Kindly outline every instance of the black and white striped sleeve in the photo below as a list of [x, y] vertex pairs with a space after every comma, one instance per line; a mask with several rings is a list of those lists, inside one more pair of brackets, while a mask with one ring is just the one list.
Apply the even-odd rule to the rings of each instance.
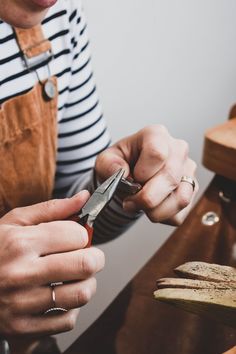
[[[82, 8], [76, 0], [76, 7], [70, 15], [71, 26], [73, 29], [71, 36], [71, 43], [73, 56], [73, 60], [71, 70], [71, 81], [69, 89], [69, 94], [65, 106], [61, 108], [63, 111], [63, 116], [59, 123], [58, 147], [56, 181], [56, 195], [60, 197], [66, 196], [70, 196], [83, 189], [87, 189], [92, 193], [97, 186], [97, 183], [93, 169], [97, 155], [110, 145], [110, 138], [99, 101], [91, 65], [91, 60], [87, 30], [87, 26]], [[106, 242], [116, 237], [126, 230], [136, 219], [138, 215], [129, 215], [123, 211], [121, 202], [118, 198], [114, 198], [95, 223], [94, 241], [97, 243]]]
[[76, 189], [81, 189], [86, 187], [91, 179], [93, 169], [96, 157], [99, 153], [108, 147], [110, 143], [110, 139], [98, 97], [91, 64], [91, 59], [87, 31], [87, 27], [82, 8], [77, 6], [80, 2], [76, 1], [76, 5], [71, 13], [69, 17], [70, 25], [72, 62], [71, 65], [71, 77], [68, 91], [68, 95], [64, 106], [59, 108], [63, 113], [59, 122], [56, 181], [55, 182], [55, 194], [60, 197], [67, 195], [73, 184], [76, 184]]

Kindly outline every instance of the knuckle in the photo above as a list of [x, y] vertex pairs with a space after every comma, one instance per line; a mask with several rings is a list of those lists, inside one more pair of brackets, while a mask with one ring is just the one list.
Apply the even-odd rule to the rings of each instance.
[[8, 275], [8, 279], [7, 283], [8, 287], [12, 287], [16, 288], [20, 285], [22, 285], [22, 283], [24, 280], [24, 275], [21, 269], [21, 268], [18, 267], [14, 265], [9, 269], [7, 273]]
[[19, 256], [24, 254], [28, 252], [29, 248], [29, 244], [26, 238], [21, 237], [20, 233], [19, 235], [18, 233], [17, 235], [13, 236], [10, 241], [10, 245], [9, 245], [12, 252], [17, 256], [17, 255]]
[[156, 204], [155, 206], [155, 201], [153, 197], [153, 194], [149, 191], [145, 191], [141, 194], [140, 199], [142, 206], [143, 204], [144, 209], [151, 209], [155, 208]]
[[158, 146], [157, 147], [155, 141], [151, 141], [147, 143], [146, 142], [144, 148], [147, 152], [149, 157], [153, 159], [155, 159], [161, 162], [165, 162], [166, 161], [168, 157], [168, 152], [164, 145], [162, 149], [160, 145]]
[[31, 267], [26, 266], [23, 262], [19, 268], [19, 264], [14, 264], [8, 267], [5, 271], [5, 275], [7, 278], [4, 284], [4, 288], [7, 289], [14, 289], [21, 288], [26, 285], [31, 284], [34, 277], [34, 275], [31, 271]]
[[16, 256], [23, 254], [25, 254], [29, 249], [29, 243], [26, 237], [24, 237], [24, 236], [20, 230], [20, 229], [12, 227], [6, 231], [4, 240], [5, 246], [7, 249], [9, 254]]

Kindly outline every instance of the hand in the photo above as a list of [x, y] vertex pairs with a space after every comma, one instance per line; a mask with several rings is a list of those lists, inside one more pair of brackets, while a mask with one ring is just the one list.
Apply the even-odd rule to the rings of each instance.
[[[23, 208], [15, 209], [0, 219], [0, 336], [10, 339], [15, 336], [39, 336], [53, 334], [70, 330], [74, 327], [78, 311], [74, 310], [87, 303], [96, 290], [96, 281], [93, 275], [104, 267], [104, 254], [96, 248], [84, 248], [89, 240], [85, 228], [74, 222], [65, 219], [79, 211], [89, 197], [89, 192], [83, 191], [70, 199], [54, 200]], [[55, 286], [56, 300], [56, 306], [71, 310], [65, 313], [51, 316], [43, 315], [46, 310], [53, 307], [51, 282], [65, 282], [63, 285]]]
[[126, 172], [125, 176], [131, 175], [135, 181], [141, 183], [143, 186], [142, 190], [136, 195], [128, 198], [124, 200], [124, 209], [131, 212], [140, 210], [144, 210], [149, 219], [153, 222], [161, 222], [173, 225], [180, 225], [183, 221], [190, 210], [193, 199], [198, 190], [198, 185], [196, 179], [195, 181], [196, 185], [194, 191], [192, 185], [185, 182], [181, 182], [181, 177], [185, 175], [195, 178], [196, 163], [188, 157], [188, 144], [184, 141], [173, 138], [168, 132], [166, 128], [160, 125], [153, 125], [145, 128], [135, 134], [121, 140], [100, 154], [97, 159], [95, 169], [100, 180], [105, 179], [120, 168], [124, 168]]

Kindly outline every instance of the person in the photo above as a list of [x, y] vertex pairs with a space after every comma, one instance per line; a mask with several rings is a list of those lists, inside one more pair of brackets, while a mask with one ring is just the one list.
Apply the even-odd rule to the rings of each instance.
[[[85, 228], [72, 221], [65, 220], [70, 216], [79, 211], [99, 183], [122, 167], [126, 177], [130, 175], [144, 187], [137, 195], [122, 200], [118, 194], [95, 223], [94, 245], [116, 238], [140, 217], [140, 209], [153, 222], [162, 222], [174, 225], [181, 224], [188, 212], [198, 188], [195, 178], [196, 164], [189, 157], [187, 143], [171, 136], [163, 125], [148, 126], [114, 144], [111, 142], [98, 98], [92, 70], [86, 22], [81, 2], [77, 0], [1, 0], [0, 5], [0, 152], [1, 167], [0, 172], [0, 336], [9, 339], [16, 337], [49, 335], [70, 330], [74, 327], [79, 308], [90, 300], [96, 289], [95, 274], [104, 267], [104, 254], [97, 247], [85, 248], [88, 237]], [[54, 307], [59, 308], [60, 312], [50, 316], [44, 315], [47, 310]], [[58, 286], [49, 285], [60, 282]]]

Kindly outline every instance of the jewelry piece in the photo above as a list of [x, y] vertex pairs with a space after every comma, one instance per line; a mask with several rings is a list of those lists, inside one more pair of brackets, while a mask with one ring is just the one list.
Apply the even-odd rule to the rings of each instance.
[[194, 180], [194, 179], [189, 176], [184, 176], [186, 175], [182, 176], [181, 181], [179, 182], [184, 182], [188, 183], [192, 185], [193, 190], [194, 192], [196, 184]]
[[51, 285], [52, 295], [53, 308], [56, 308], [56, 299], [55, 288], [55, 284], [51, 284], [50, 287]]
[[65, 313], [69, 311], [63, 308], [52, 307], [54, 308], [51, 308], [44, 312], [44, 315], [52, 314], [55, 315], [62, 313], [61, 312]]
[[48, 310], [44, 312], [44, 315], [53, 314], [60, 314], [62, 312], [64, 313], [69, 311], [66, 309], [61, 307], [57, 307], [56, 304], [56, 297], [55, 288], [57, 285], [61, 285], [63, 283], [51, 283], [50, 285], [52, 292], [52, 299], [53, 307], [49, 308]]

